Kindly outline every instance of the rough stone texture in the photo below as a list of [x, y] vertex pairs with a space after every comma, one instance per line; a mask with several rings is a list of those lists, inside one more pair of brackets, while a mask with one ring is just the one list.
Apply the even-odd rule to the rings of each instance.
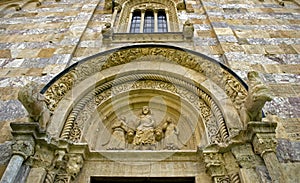
[[9, 142], [6, 142], [1, 144], [0, 145], [0, 155], [1, 153], [0, 160], [0, 165], [4, 165], [8, 163], [10, 158], [12, 154], [11, 144], [13, 143]]
[[286, 139], [278, 139], [277, 154], [278, 159], [282, 162], [300, 162], [300, 154], [299, 150], [300, 146], [300, 142], [296, 142], [290, 141]]

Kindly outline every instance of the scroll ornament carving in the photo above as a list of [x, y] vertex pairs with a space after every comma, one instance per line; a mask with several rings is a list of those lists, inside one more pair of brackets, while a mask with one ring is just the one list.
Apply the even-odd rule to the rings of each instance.
[[73, 85], [102, 70], [119, 65], [125, 64], [134, 61], [144, 60], [142, 59], [146, 57], [153, 55], [162, 57], [166, 61], [175, 63], [194, 70], [198, 72], [203, 73], [214, 81], [222, 88], [226, 91], [226, 93], [232, 100], [235, 104], [237, 109], [239, 109], [244, 101], [247, 93], [244, 87], [230, 74], [215, 64], [208, 61], [201, 57], [193, 55], [185, 51], [170, 48], [150, 47], [144, 47], [142, 48], [134, 48], [123, 50], [116, 51], [110, 54], [97, 57], [81, 64], [72, 69], [66, 74], [60, 78], [50, 87], [45, 91], [46, 100], [48, 107], [51, 111], [54, 111], [58, 103], [63, 97], [73, 86]]
[[83, 159], [81, 154], [66, 154], [64, 150], [59, 150], [57, 151], [56, 152], [56, 156], [53, 162], [52, 163], [52, 167], [48, 168], [46, 177], [45, 178], [44, 183], [67, 183], [71, 181], [69, 180], [74, 180], [78, 174], [80, 172], [83, 165]]
[[45, 101], [46, 101], [45, 97], [41, 94], [39, 92], [40, 88], [37, 82], [31, 82], [21, 88], [18, 94], [18, 99], [23, 105], [27, 111], [29, 115], [28, 115], [30, 123], [31, 122], [38, 122], [40, 126], [41, 129], [45, 130], [46, 126], [50, 119], [50, 112], [46, 105]]
[[77, 78], [76, 74], [75, 74], [73, 70], [62, 77], [49, 88], [48, 89], [45, 94], [47, 104], [49, 109], [52, 111], [56, 108], [58, 103], [63, 97], [72, 87], [74, 83]]
[[[79, 142], [81, 134], [81, 130], [85, 121], [89, 118], [91, 113], [102, 103], [109, 98], [120, 93], [130, 91], [130, 90], [146, 88], [157, 89], [167, 91], [178, 94], [180, 97], [185, 99], [193, 104], [199, 110], [201, 115], [205, 122], [208, 129], [208, 135], [211, 140], [211, 143], [219, 143], [228, 141], [229, 136], [224, 119], [220, 110], [210, 97], [199, 89], [194, 88], [190, 89], [193, 91], [197, 91], [197, 95], [181, 86], [175, 85], [173, 83], [184, 82], [172, 80], [172, 83], [166, 82], [161, 81], [145, 80], [133, 82], [127, 82], [101, 92], [101, 90], [109, 87], [107, 82], [106, 86], [100, 86], [95, 89], [95, 91], [89, 94], [81, 100], [71, 113], [67, 120], [62, 133], [62, 138], [68, 139], [74, 142]], [[150, 74], [149, 76], [145, 75], [142, 77], [156, 78], [159, 76]], [[185, 83], [186, 87], [192, 87]], [[166, 79], [170, 80], [173, 78], [168, 78]]]

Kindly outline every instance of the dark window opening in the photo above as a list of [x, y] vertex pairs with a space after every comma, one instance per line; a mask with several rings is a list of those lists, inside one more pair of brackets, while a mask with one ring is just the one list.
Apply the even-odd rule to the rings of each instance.
[[131, 33], [138, 33], [140, 32], [141, 16], [141, 12], [139, 11], [134, 11], [133, 14], [131, 23], [130, 32]]
[[144, 24], [144, 28], [143, 32], [146, 33], [150, 33], [154, 32], [154, 16], [153, 11], [146, 11], [145, 13]]
[[158, 11], [158, 18], [157, 16], [158, 20], [158, 32], [168, 32], [167, 21], [166, 15], [164, 11]]

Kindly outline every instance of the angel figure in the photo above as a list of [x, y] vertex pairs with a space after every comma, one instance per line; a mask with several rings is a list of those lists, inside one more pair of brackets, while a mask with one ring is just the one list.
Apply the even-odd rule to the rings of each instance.
[[178, 140], [179, 131], [173, 119], [169, 117], [164, 124], [162, 129], [165, 131], [164, 148], [164, 149], [171, 150], [175, 150], [179, 149], [179, 138]]

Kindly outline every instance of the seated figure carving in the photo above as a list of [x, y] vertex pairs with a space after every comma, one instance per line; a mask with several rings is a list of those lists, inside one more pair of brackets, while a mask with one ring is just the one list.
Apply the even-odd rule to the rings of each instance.
[[45, 130], [46, 126], [50, 119], [50, 112], [46, 105], [45, 101], [45, 97], [39, 92], [39, 87], [38, 83], [34, 82], [31, 82], [26, 85], [22, 88], [20, 90], [18, 94], [18, 99], [23, 105], [29, 114], [29, 121], [32, 122], [38, 122], [42, 130]]
[[255, 71], [250, 71], [247, 76], [248, 78], [248, 94], [241, 110], [241, 117], [243, 121], [245, 126], [246, 126], [249, 121], [261, 121], [262, 119], [262, 109], [266, 102], [272, 100], [271, 94], [269, 90], [262, 82], [257, 72]]
[[138, 121], [138, 126], [136, 130], [136, 134], [133, 140], [133, 144], [134, 144], [136, 149], [154, 149], [155, 141], [155, 132], [154, 128], [155, 126], [155, 122], [153, 118], [152, 119], [151, 111], [148, 106], [144, 106], [142, 110], [142, 114], [139, 116]]
[[[123, 150], [127, 149], [142, 150], [152, 150], [159, 149], [172, 150], [176, 150], [180, 149], [180, 146], [185, 146], [185, 144], [180, 141], [179, 136], [179, 130], [173, 119], [169, 117], [164, 122], [159, 125], [157, 125], [154, 119], [148, 106], [144, 106], [141, 113], [138, 118], [131, 121], [126, 121], [126, 118], [123, 116], [117, 121], [112, 125], [112, 133], [108, 141], [102, 144], [102, 146], [106, 146], [106, 150]], [[131, 122], [135, 122], [133, 126]]]

